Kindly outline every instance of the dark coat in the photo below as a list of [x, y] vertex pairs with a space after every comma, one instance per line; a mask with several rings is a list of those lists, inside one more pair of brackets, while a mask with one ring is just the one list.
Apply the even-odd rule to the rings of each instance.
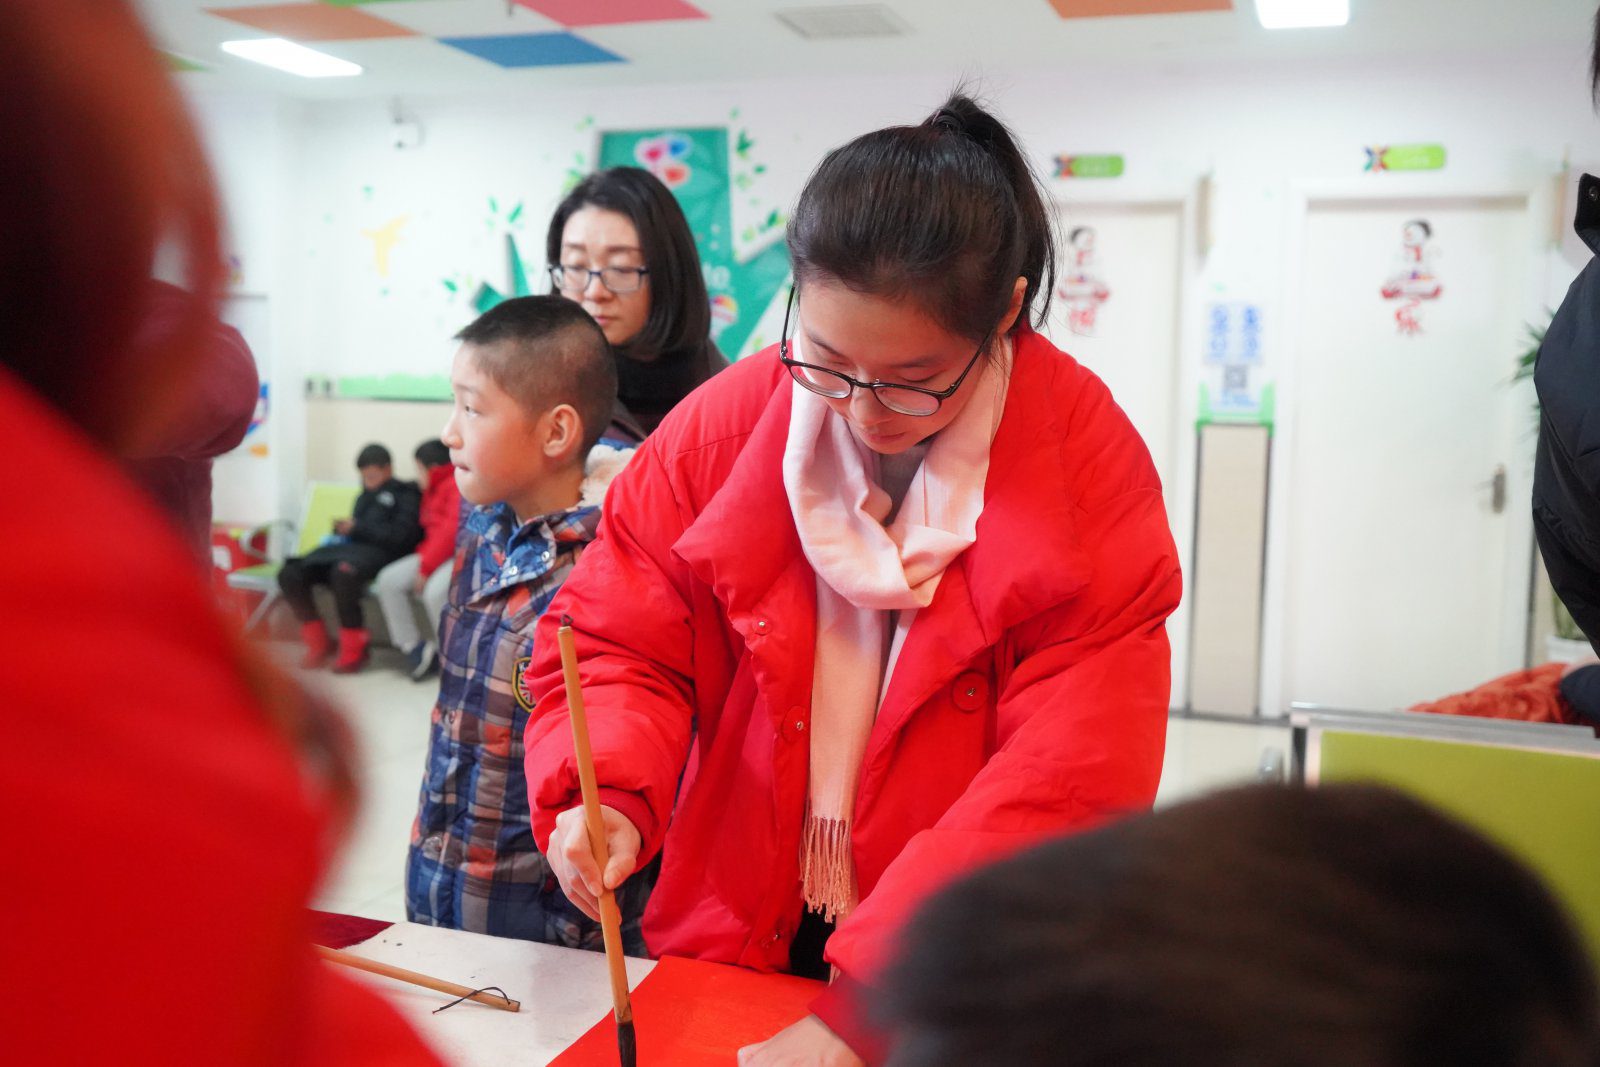
[[[1551, 323], [1537, 357], [1535, 381], [1541, 409], [1541, 425], [1535, 465], [1533, 512], [1536, 536], [1555, 590], [1593, 645], [1600, 649], [1600, 274], [1592, 259], [1573, 283]], [[1581, 179], [1575, 228], [1590, 250], [1600, 251], [1600, 178], [1586, 174]]]
[[350, 563], [370, 578], [389, 563], [413, 552], [420, 543], [423, 533], [420, 520], [421, 490], [413, 483], [392, 478], [374, 490], [365, 491], [358, 497], [353, 510], [353, 525], [346, 541], [320, 546], [303, 558], [307, 564], [327, 564]]

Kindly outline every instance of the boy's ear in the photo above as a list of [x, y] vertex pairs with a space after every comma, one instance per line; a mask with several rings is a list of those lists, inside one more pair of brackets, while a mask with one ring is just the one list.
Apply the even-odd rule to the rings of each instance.
[[558, 404], [547, 412], [544, 417], [543, 450], [547, 458], [558, 464], [566, 464], [573, 461], [581, 444], [583, 433], [582, 420], [575, 408], [569, 404]]

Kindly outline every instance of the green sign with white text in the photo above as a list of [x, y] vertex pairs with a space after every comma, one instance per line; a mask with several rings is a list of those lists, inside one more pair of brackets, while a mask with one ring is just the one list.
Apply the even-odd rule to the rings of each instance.
[[1124, 169], [1124, 157], [1119, 154], [1097, 154], [1095, 155], [1062, 155], [1055, 157], [1054, 178], [1114, 178], [1122, 176]]
[[1371, 172], [1386, 171], [1421, 171], [1443, 169], [1446, 161], [1446, 150], [1441, 144], [1410, 144], [1366, 148], [1367, 158], [1364, 169]]

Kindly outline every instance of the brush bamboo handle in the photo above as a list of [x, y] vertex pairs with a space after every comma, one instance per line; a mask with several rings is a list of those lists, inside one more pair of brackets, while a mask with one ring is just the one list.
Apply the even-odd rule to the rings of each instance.
[[[575, 753], [590, 847], [603, 878], [609, 857], [603, 819], [601, 814], [586, 715], [579, 679], [576, 651], [569, 617], [563, 619], [557, 635], [569, 712], [573, 731]], [[632, 1019], [631, 1007], [620, 928], [621, 916], [613, 891], [604, 888], [598, 898], [604, 946], [610, 973], [615, 1015], [620, 1024], [630, 1023]]]
[[433, 977], [319, 945], [314, 947], [323, 958], [335, 963], [477, 1002], [492, 1007], [511, 1012], [520, 1012], [520, 1002]]

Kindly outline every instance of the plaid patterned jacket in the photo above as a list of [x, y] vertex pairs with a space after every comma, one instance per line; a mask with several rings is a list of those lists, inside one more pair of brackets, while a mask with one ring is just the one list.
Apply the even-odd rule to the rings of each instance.
[[[533, 837], [523, 760], [523, 739], [530, 701], [520, 682], [531, 651], [534, 626], [599, 526], [600, 508], [582, 506], [517, 525], [510, 507], [502, 504], [472, 509], [465, 518], [440, 634], [441, 690], [432, 715], [427, 762], [407, 860], [406, 907], [410, 921], [594, 950], [602, 948], [601, 929], [567, 901]], [[638, 923], [653, 879], [653, 869], [630, 880], [619, 893], [625, 944], [632, 955], [645, 954]]]

